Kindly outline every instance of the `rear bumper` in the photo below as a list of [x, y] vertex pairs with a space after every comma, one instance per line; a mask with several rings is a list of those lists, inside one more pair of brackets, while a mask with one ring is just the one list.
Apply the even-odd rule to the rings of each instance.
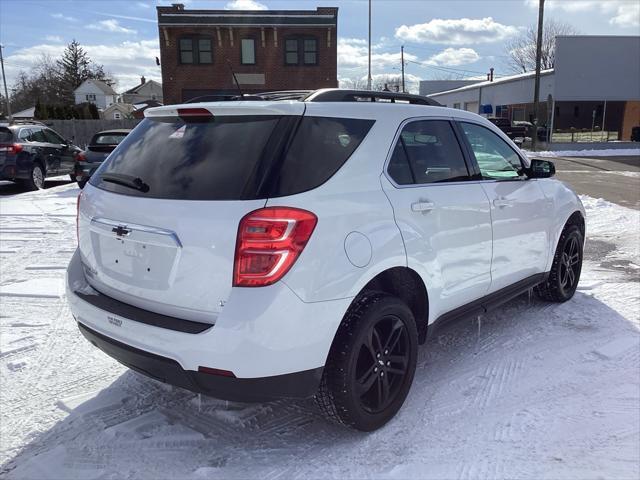
[[[351, 301], [349, 298], [325, 302], [304, 303], [282, 282], [264, 288], [234, 288], [223, 309], [213, 324], [190, 325], [187, 321], [150, 312], [134, 307], [112, 308], [120, 302], [108, 302], [109, 297], [100, 294], [90, 287], [85, 278], [79, 251], [75, 252], [67, 271], [67, 298], [72, 312], [86, 337], [90, 332], [92, 341], [110, 355], [137, 370], [164, 381], [216, 397], [248, 401], [286, 397], [307, 397], [314, 394], [319, 384], [320, 375], [337, 329]], [[233, 372], [236, 378], [220, 377], [199, 373], [200, 366]], [[176, 322], [187, 322], [183, 327]]]
[[259, 402], [275, 400], [281, 398], [305, 398], [313, 395], [317, 390], [322, 373], [322, 368], [282, 375], [259, 378], [241, 379], [184, 370], [176, 361], [138, 349], [112, 339], [78, 323], [81, 333], [95, 346], [124, 365], [138, 372], [160, 381], [196, 392], [206, 394], [225, 400], [245, 402]]

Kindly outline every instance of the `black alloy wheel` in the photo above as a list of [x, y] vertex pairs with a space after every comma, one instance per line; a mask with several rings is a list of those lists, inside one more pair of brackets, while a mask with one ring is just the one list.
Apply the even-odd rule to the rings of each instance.
[[357, 385], [359, 396], [363, 406], [368, 412], [375, 414], [384, 410], [393, 402], [402, 386], [408, 369], [409, 357], [409, 342], [407, 330], [404, 324], [397, 316], [390, 315], [382, 318], [376, 323], [370, 327], [369, 333], [361, 344], [354, 372], [354, 379]]
[[417, 361], [418, 335], [413, 313], [403, 301], [398, 298], [382, 292], [366, 292], [354, 301], [345, 315], [333, 341], [323, 373], [319, 389], [315, 398], [317, 404], [326, 417], [335, 422], [362, 431], [372, 431], [381, 427], [394, 417], [403, 404], [413, 381]]

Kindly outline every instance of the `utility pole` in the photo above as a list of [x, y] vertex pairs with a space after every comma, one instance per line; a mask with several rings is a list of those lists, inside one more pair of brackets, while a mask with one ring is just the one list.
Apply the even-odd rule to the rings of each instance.
[[369, 0], [368, 9], [368, 67], [367, 90], [371, 91], [372, 87], [371, 61], [371, 14], [372, 0]]
[[544, 0], [539, 0], [538, 29], [537, 35], [536, 56], [535, 86], [534, 89], [534, 117], [533, 122], [532, 145], [532, 151], [536, 150], [539, 109], [540, 77], [541, 63], [541, 56], [543, 29]]
[[404, 53], [404, 47], [402, 44], [401, 49], [401, 60], [402, 66], [401, 70], [402, 74], [402, 93], [405, 93], [405, 72]]
[[10, 122], [12, 116], [7, 87], [5, 70], [4, 69], [4, 65], [2, 51], [3, 46], [1, 44], [0, 47], [0, 62], [2, 73], [4, 86], [5, 98], [7, 112], [7, 116]]

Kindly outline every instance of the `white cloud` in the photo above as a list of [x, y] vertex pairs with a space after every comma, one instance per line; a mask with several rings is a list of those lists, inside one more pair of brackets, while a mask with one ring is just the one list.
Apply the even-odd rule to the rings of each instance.
[[[640, 3], [636, 0], [547, 0], [545, 3], [545, 9], [551, 11], [561, 11], [569, 13], [588, 12], [594, 12], [609, 16], [609, 23], [616, 26], [626, 28], [637, 28], [640, 24]], [[538, 8], [538, 0], [525, 0], [525, 4], [532, 8]]]
[[46, 40], [53, 43], [61, 43], [63, 40], [60, 36], [56, 35], [48, 35], [46, 36], [45, 37], [45, 41]]
[[518, 27], [506, 25], [496, 22], [490, 17], [480, 19], [461, 18], [457, 19], [433, 19], [426, 23], [411, 25], [403, 25], [396, 29], [395, 38], [416, 43], [438, 43], [454, 45], [495, 42], [503, 40], [517, 33]]
[[425, 63], [438, 66], [454, 66], [472, 63], [480, 59], [480, 57], [476, 51], [470, 48], [448, 48], [430, 57]]
[[151, 8], [151, 4], [145, 2], [139, 1], [135, 3], [138, 7], [145, 8]]
[[104, 31], [115, 33], [136, 34], [137, 32], [136, 30], [127, 28], [120, 25], [118, 21], [114, 19], [109, 19], [90, 24], [85, 28]]
[[63, 15], [62, 13], [55, 13], [50, 15], [52, 16], [50, 17], [57, 19], [65, 20], [67, 21], [74, 22], [78, 21], [77, 18], [70, 16]]
[[640, 26], [640, 3], [635, 2], [630, 4], [617, 6], [616, 12], [612, 18], [610, 18], [609, 23], [624, 28], [631, 28]]
[[[337, 47], [338, 67], [346, 68], [365, 67], [368, 65], [368, 52], [367, 41], [363, 39], [351, 38], [339, 38]], [[372, 46], [372, 54], [371, 56], [372, 68], [376, 69], [394, 66], [400, 67], [401, 55], [399, 51], [394, 53], [380, 52], [381, 47], [380, 43]], [[405, 61], [416, 61], [418, 57], [409, 53], [404, 53]]]
[[228, 10], [267, 10], [268, 8], [267, 6], [257, 1], [253, 0], [234, 0], [227, 3], [224, 8]]
[[[157, 38], [152, 40], [129, 41], [113, 44], [81, 45], [94, 62], [104, 65], [105, 71], [109, 72], [118, 81], [117, 91], [121, 92], [138, 85], [141, 76], [161, 82], [160, 68], [155, 65], [155, 57], [160, 56]], [[41, 44], [18, 50], [5, 58], [8, 83], [13, 84], [17, 75], [20, 70], [28, 70], [40, 60], [43, 55], [48, 55], [55, 59], [60, 58], [66, 45]]]

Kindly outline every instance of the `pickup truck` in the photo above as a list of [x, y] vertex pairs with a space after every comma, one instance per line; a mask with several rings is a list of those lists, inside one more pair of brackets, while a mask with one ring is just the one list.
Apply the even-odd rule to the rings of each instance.
[[[528, 132], [526, 126], [522, 125], [514, 125], [510, 119], [506, 118], [488, 118], [488, 120], [498, 127], [501, 130], [511, 139], [516, 143], [522, 143], [522, 139], [528, 136]], [[518, 142], [515, 140], [518, 139]]]

